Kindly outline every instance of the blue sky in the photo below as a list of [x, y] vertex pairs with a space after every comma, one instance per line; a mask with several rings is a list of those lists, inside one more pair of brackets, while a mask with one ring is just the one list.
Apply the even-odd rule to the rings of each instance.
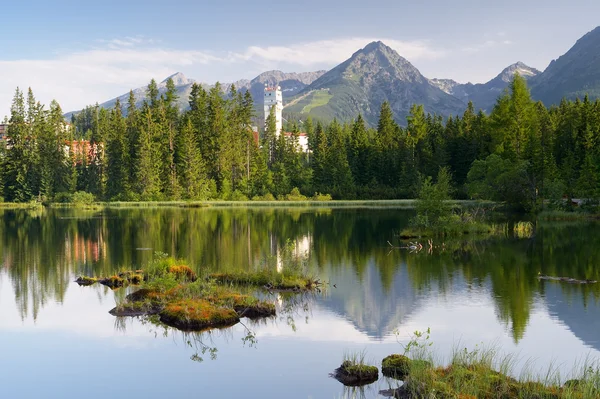
[[577, 39], [600, 24], [600, 2], [593, 0], [566, 1], [550, 0], [515, 1], [433, 0], [419, 2], [398, 0], [344, 1], [311, 0], [295, 1], [233, 0], [205, 1], [106, 0], [101, 2], [31, 0], [6, 2], [2, 7], [0, 31], [0, 116], [7, 114], [15, 87], [31, 87], [38, 98], [45, 104], [55, 97], [66, 111], [80, 108], [87, 104], [101, 102], [147, 83], [153, 77], [159, 80], [179, 71], [196, 80], [212, 83], [249, 79], [266, 70], [280, 69], [290, 73], [331, 68], [372, 40], [382, 40], [414, 64], [427, 77], [451, 78], [463, 82], [486, 82], [510, 64], [519, 61], [542, 70], [554, 59], [566, 52]]

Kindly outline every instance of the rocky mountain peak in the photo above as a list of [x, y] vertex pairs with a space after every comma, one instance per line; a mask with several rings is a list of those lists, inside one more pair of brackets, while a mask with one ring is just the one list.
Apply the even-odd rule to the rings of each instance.
[[177, 86], [182, 86], [194, 83], [195, 81], [192, 79], [188, 79], [183, 73], [179, 72], [175, 73], [176, 74], [171, 75], [162, 81], [161, 83], [166, 84], [169, 79], [172, 79], [176, 87]]
[[499, 76], [502, 81], [507, 83], [511, 81], [517, 72], [521, 77], [527, 78], [531, 77], [536, 76], [541, 73], [540, 71], [527, 65], [520, 61], [519, 61], [504, 69]]

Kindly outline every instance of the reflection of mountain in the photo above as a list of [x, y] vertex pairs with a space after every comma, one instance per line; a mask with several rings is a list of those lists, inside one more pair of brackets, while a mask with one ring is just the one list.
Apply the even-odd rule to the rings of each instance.
[[406, 265], [401, 265], [394, 274], [388, 291], [384, 290], [380, 274], [374, 262], [370, 262], [359, 279], [351, 267], [343, 267], [338, 274], [330, 276], [331, 282], [336, 284], [338, 288], [331, 288], [329, 296], [323, 300], [322, 304], [350, 321], [361, 331], [374, 338], [380, 339], [389, 334], [413, 312], [419, 307], [420, 300], [411, 284], [407, 271]]
[[[591, 295], [583, 293], [583, 286], [567, 286], [551, 282], [545, 282], [544, 290], [544, 294], [550, 315], [561, 321], [570, 331], [587, 345], [597, 350], [600, 350], [600, 305]], [[590, 301], [582, 300], [586, 295]]]
[[383, 279], [376, 261], [371, 261], [359, 277], [352, 267], [342, 267], [338, 274], [330, 276], [332, 284], [336, 282], [337, 288], [331, 288], [329, 296], [321, 301], [323, 305], [353, 323], [359, 331], [366, 333], [370, 338], [381, 339], [393, 333], [396, 328], [407, 322], [411, 315], [419, 311], [426, 300], [433, 296], [462, 295], [467, 289], [465, 278], [461, 273], [456, 273], [452, 276], [443, 277], [443, 281], [433, 280], [419, 288], [415, 287], [410, 265], [399, 260], [389, 283]]

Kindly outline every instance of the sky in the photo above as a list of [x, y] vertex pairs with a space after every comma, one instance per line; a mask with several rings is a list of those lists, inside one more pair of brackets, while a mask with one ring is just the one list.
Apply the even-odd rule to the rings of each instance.
[[204, 83], [227, 82], [253, 78], [262, 72], [276, 69], [288, 72], [301, 72], [332, 68], [372, 41], [380, 40], [396, 50], [429, 78], [448, 78], [463, 82], [481, 83], [490, 80], [510, 64], [520, 61], [543, 71], [553, 59], [565, 53], [580, 37], [600, 24], [600, 2], [596, 0], [505, 0], [500, 2], [485, 0], [372, 0], [368, 1], [346, 0], [219, 0], [186, 1], [129, 0], [79, 1], [63, 0], [3, 1], [0, 13], [0, 118], [8, 114], [15, 89], [31, 87], [37, 99], [45, 104], [56, 98], [65, 112], [80, 109], [86, 105], [100, 103], [147, 84], [153, 77], [159, 82], [177, 71]]

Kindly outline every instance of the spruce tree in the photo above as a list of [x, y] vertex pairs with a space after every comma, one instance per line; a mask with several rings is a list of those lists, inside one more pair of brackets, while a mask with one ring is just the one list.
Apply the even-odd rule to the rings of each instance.
[[17, 87], [11, 106], [11, 114], [6, 134], [9, 147], [6, 152], [6, 156], [3, 161], [3, 193], [5, 201], [12, 202], [24, 202], [29, 201], [32, 197], [31, 189], [28, 184], [28, 170], [31, 166], [30, 161], [29, 147], [27, 145], [27, 136], [28, 130], [26, 120], [26, 112], [23, 94], [21, 90]]
[[126, 166], [126, 143], [127, 127], [125, 119], [122, 117], [121, 102], [117, 99], [115, 106], [110, 115], [110, 125], [108, 133], [106, 136], [106, 156], [107, 164], [106, 173], [107, 177], [106, 186], [106, 197], [113, 200], [118, 199], [127, 199], [129, 194], [129, 178]]

